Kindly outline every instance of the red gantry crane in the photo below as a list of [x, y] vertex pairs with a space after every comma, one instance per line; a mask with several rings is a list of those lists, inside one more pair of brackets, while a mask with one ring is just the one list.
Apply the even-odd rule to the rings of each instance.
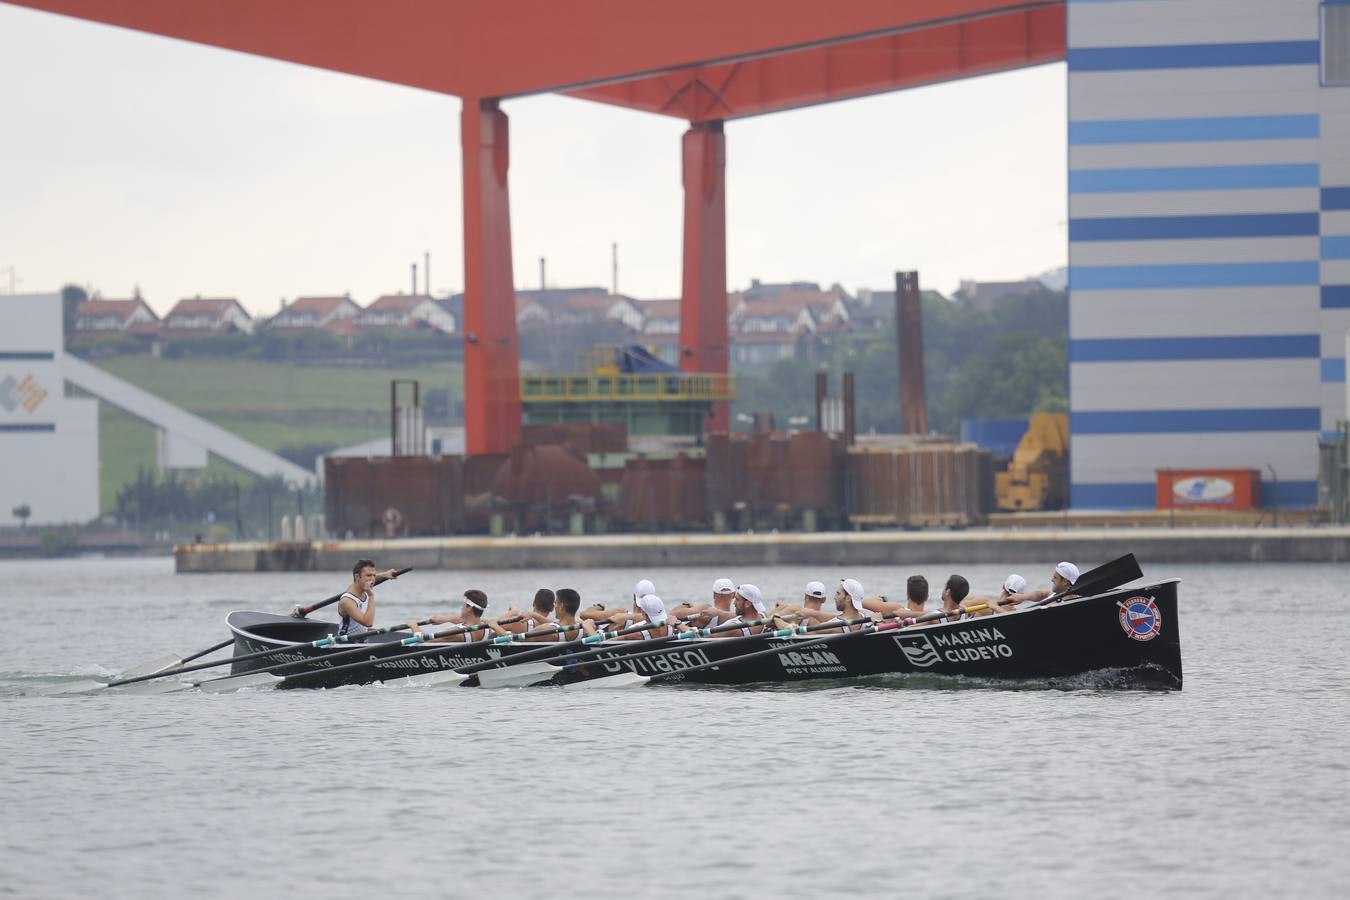
[[[833, 4], [813, 0], [446, 0], [234, 0], [206, 3], [177, 0], [8, 0], [15, 5], [459, 96], [462, 108], [465, 305], [465, 420], [467, 453], [508, 452], [520, 438], [521, 412], [508, 193], [509, 126], [502, 99], [551, 92], [682, 118], [691, 124], [682, 139], [684, 215], [679, 367], [686, 372], [728, 372], [725, 211], [726, 120], [1058, 61], [1065, 56], [1065, 0], [842, 0]], [[707, 430], [727, 431], [727, 404], [715, 404]]]

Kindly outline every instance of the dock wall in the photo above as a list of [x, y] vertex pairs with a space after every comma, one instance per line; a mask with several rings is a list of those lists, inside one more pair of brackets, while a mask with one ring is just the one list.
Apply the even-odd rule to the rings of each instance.
[[687, 534], [430, 538], [178, 545], [175, 549], [176, 572], [348, 571], [356, 558], [371, 557], [379, 564], [450, 570], [691, 566], [857, 565], [1021, 563], [1037, 560], [1104, 560], [1130, 552], [1151, 563], [1350, 562], [1350, 527], [1297, 527], [1293, 528], [1118, 528], [1024, 529], [909, 532], [885, 531], [794, 534]]

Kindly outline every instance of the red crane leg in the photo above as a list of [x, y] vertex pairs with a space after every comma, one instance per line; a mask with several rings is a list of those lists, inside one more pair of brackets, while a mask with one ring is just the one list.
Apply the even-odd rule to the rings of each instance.
[[464, 305], [464, 358], [466, 454], [508, 453], [521, 436], [521, 410], [507, 174], [509, 165], [508, 119], [495, 100], [465, 99], [462, 113], [465, 298]]
[[[718, 121], [694, 125], [682, 137], [682, 160], [684, 193], [683, 273], [680, 312], [680, 369], [687, 372], [724, 373], [728, 371], [728, 339], [726, 277], [725, 146], [722, 123]], [[704, 429], [707, 433], [727, 432], [729, 425], [728, 403], [716, 403]]]

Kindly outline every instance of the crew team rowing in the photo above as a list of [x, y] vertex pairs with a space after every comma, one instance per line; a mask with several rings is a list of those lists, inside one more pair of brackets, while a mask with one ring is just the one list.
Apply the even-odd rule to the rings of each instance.
[[[635, 585], [631, 606], [606, 608], [599, 603], [582, 611], [580, 594], [571, 588], [538, 590], [528, 611], [509, 609], [499, 617], [487, 617], [488, 597], [481, 589], [466, 590], [459, 613], [432, 616], [425, 623], [407, 622], [409, 628], [432, 642], [474, 641], [487, 636], [525, 635], [526, 641], [561, 641], [613, 631], [628, 631], [616, 640], [639, 640], [666, 637], [673, 632], [719, 629], [706, 635], [712, 639], [754, 635], [769, 627], [813, 626], [813, 633], [826, 634], [869, 628], [882, 619], [912, 619], [934, 612], [925, 609], [929, 594], [928, 580], [919, 574], [907, 578], [905, 601], [896, 603], [882, 596], [865, 596], [862, 584], [854, 578], [842, 579], [833, 593], [833, 610], [825, 610], [826, 588], [821, 581], [808, 582], [801, 604], [778, 603], [769, 610], [758, 587], [721, 578], [713, 583], [711, 603], [683, 603], [668, 611], [651, 581], [644, 578]], [[1027, 580], [1018, 573], [1007, 576], [997, 597], [970, 596], [968, 579], [958, 575], [949, 576], [941, 595], [943, 619], [997, 614], [1033, 606], [1053, 596], [1074, 600], [1071, 591], [1080, 573], [1072, 562], [1059, 562], [1051, 575], [1050, 590], [1027, 590]], [[378, 574], [372, 560], [360, 559], [353, 568], [353, 580], [339, 601], [340, 635], [355, 636], [374, 628], [376, 609], [374, 589], [377, 579], [394, 579], [398, 575], [391, 569]], [[420, 630], [428, 623], [432, 631]]]

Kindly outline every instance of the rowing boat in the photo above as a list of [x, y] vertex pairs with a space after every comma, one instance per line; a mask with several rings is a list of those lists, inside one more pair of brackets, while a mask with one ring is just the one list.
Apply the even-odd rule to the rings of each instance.
[[[283, 687], [333, 687], [374, 682], [486, 663], [492, 668], [507, 668], [518, 653], [529, 652], [534, 660], [542, 656], [558, 669], [536, 682], [569, 685], [626, 673], [691, 684], [741, 685], [898, 674], [956, 676], [993, 681], [1066, 680], [1106, 687], [1180, 690], [1182, 683], [1176, 578], [1141, 586], [1002, 614], [920, 626], [879, 628], [845, 635], [665, 640], [643, 643], [609, 641], [571, 665], [570, 657], [593, 648], [574, 642], [550, 644], [494, 643], [488, 640], [410, 648], [394, 643], [372, 643], [365, 658], [336, 667], [324, 657], [334, 651], [351, 650], [351, 645], [314, 648], [307, 643], [332, 631], [335, 626], [249, 612], [231, 613], [236, 655], [290, 645], [296, 672]], [[463, 686], [478, 686], [478, 678], [470, 677]], [[237, 672], [250, 671], [248, 661]]]
[[547, 683], [570, 684], [625, 673], [657, 678], [662, 683], [738, 685], [897, 674], [965, 677], [990, 681], [1050, 681], [1101, 687], [1180, 690], [1183, 679], [1177, 611], [1177, 579], [1004, 614], [910, 628], [888, 627], [836, 636], [765, 637], [760, 648], [724, 648], [725, 641], [700, 641], [694, 646], [675, 646], [632, 660], [611, 654], [560, 670]]
[[[227, 617], [227, 625], [234, 639], [231, 676], [275, 667], [287, 662], [286, 672], [305, 674], [293, 686], [329, 688], [402, 678], [417, 673], [449, 670], [497, 659], [510, 652], [536, 648], [541, 644], [493, 644], [491, 635], [482, 640], [409, 647], [402, 643], [406, 635], [396, 632], [370, 635], [366, 641], [337, 643], [315, 648], [312, 642], [336, 635], [339, 626], [333, 623], [295, 618], [254, 611], [232, 611]], [[329, 659], [339, 654], [348, 654], [356, 648], [368, 648], [357, 666], [349, 655], [336, 662]], [[247, 658], [261, 651], [274, 651], [261, 658]]]

